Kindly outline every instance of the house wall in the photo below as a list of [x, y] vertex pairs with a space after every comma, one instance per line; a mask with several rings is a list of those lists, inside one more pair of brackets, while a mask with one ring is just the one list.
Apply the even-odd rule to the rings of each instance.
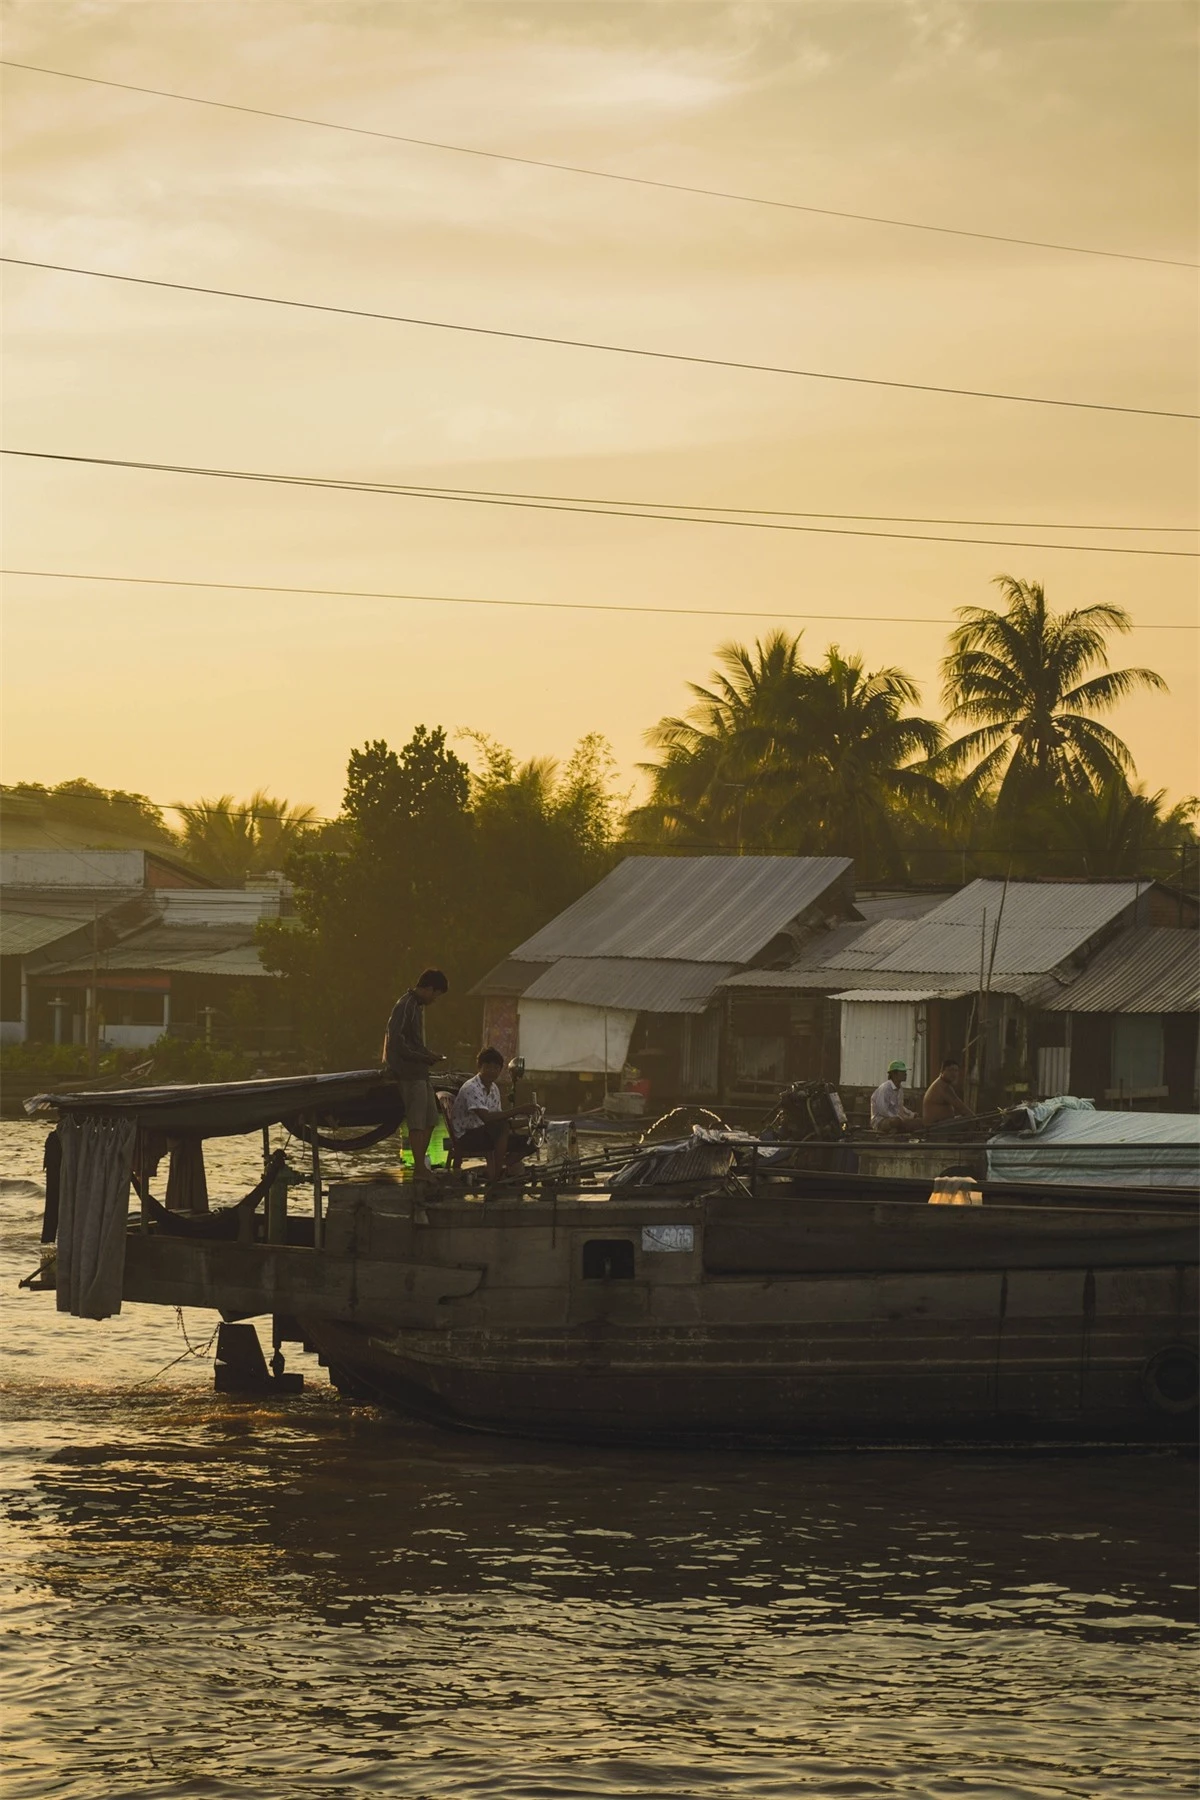
[[728, 995], [724, 1005], [721, 1093], [732, 1101], [770, 1101], [784, 1088], [798, 1081], [836, 1079], [839, 1061], [837, 1007], [826, 995], [768, 989], [739, 991]]
[[77, 888], [96, 889], [110, 886], [125, 889], [135, 889], [145, 886], [146, 858], [143, 851], [12, 850], [0, 853], [0, 886], [7, 888]]
[[506, 1062], [518, 1054], [518, 1001], [516, 996], [500, 995], [490, 995], [484, 998], [481, 1047], [493, 1047], [504, 1056]]
[[[0, 1020], [4, 1025], [21, 1024], [23, 1011], [22, 1002], [22, 958], [15, 955], [0, 957]], [[4, 1041], [19, 1041], [7, 1036]]]
[[1200, 907], [1194, 899], [1189, 896], [1169, 892], [1156, 886], [1149, 889], [1138, 901], [1137, 922], [1153, 925], [1190, 928], [1195, 929], [1200, 921]]
[[1038, 1046], [1069, 1043], [1069, 1091], [1078, 1097], [1092, 1099], [1098, 1107], [1119, 1105], [1122, 1099], [1167, 1110], [1189, 1111], [1197, 1106], [1197, 1055], [1200, 1024], [1196, 1014], [1079, 1014], [1034, 1014], [1031, 1024], [1035, 1073]]
[[152, 1047], [163, 1035], [163, 1024], [135, 1026], [131, 1025], [112, 1025], [106, 1021], [102, 1027], [101, 1041], [103, 1045], [113, 1048], [141, 1049]]
[[899, 1058], [907, 1064], [909, 1086], [922, 1091], [927, 1081], [927, 1019], [925, 1002], [841, 1002], [841, 1067], [839, 1079], [850, 1087], [876, 1087], [883, 1080], [890, 1062]]
[[681, 1063], [682, 1016], [641, 1013], [638, 1018], [631, 1036], [627, 1056], [628, 1064], [638, 1069], [639, 1078], [649, 1082], [652, 1109], [656, 1109], [659, 1101], [673, 1101], [682, 1096]]
[[1198, 1080], [1200, 1076], [1200, 1016], [1193, 1014], [1170, 1014], [1164, 1016], [1164, 1079], [1168, 1089], [1168, 1103], [1171, 1111], [1186, 1111], [1200, 1107]]

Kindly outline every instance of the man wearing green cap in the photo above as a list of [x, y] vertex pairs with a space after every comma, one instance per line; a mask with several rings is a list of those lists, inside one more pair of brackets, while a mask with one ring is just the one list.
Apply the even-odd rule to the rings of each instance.
[[904, 1105], [902, 1091], [908, 1068], [903, 1060], [896, 1059], [889, 1064], [887, 1078], [872, 1094], [870, 1106], [872, 1130], [881, 1135], [905, 1134], [916, 1129], [919, 1124], [918, 1116]]

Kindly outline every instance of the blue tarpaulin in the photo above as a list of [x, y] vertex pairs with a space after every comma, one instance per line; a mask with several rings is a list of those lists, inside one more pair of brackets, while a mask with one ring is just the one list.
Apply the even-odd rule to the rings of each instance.
[[1098, 1111], [1087, 1101], [1065, 1096], [1021, 1108], [1006, 1129], [988, 1140], [988, 1176], [994, 1180], [1089, 1186], [1190, 1188], [1200, 1186], [1200, 1115]]

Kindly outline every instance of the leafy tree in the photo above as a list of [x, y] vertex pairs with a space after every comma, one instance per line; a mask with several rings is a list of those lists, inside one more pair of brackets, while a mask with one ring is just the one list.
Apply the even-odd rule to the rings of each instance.
[[1106, 635], [1131, 629], [1128, 613], [1103, 603], [1057, 615], [1048, 608], [1042, 586], [1003, 576], [997, 578], [1007, 606], [1003, 612], [975, 606], [957, 609], [962, 623], [951, 633], [949, 654], [942, 664], [949, 721], [972, 727], [942, 751], [935, 772], [968, 770], [960, 791], [969, 802], [995, 788], [998, 811], [1008, 817], [1052, 799], [1095, 790], [1130, 776], [1133, 761], [1125, 743], [1090, 714], [1107, 711], [1136, 688], [1166, 689], [1161, 676], [1146, 668], [1107, 669]]
[[419, 727], [399, 754], [377, 740], [350, 754], [344, 801], [345, 849], [298, 850], [287, 867], [296, 885], [296, 923], [267, 921], [258, 927], [263, 961], [288, 979], [302, 1037], [335, 1067], [366, 1067], [378, 1062], [384, 1026], [393, 1000], [425, 966], [446, 962], [470, 901], [460, 877], [467, 863], [469, 774], [465, 764], [447, 748], [444, 731]]
[[20, 783], [0, 789], [0, 819], [8, 848], [68, 848], [177, 850], [177, 840], [166, 824], [162, 811], [143, 795], [119, 789], [105, 789], [80, 776], [51, 787], [36, 783]]
[[196, 870], [224, 887], [242, 887], [250, 876], [280, 869], [314, 823], [314, 809], [275, 799], [262, 790], [257, 790], [245, 802], [237, 802], [231, 794], [176, 806], [184, 822], [180, 845], [183, 854]]
[[[1095, 789], [1080, 789], [1059, 801], [1032, 808], [1025, 817], [1025, 846], [1032, 872], [1082, 876], [1086, 878], [1136, 876], [1177, 881], [1195, 869], [1197, 841], [1195, 826], [1198, 803], [1192, 796], [1165, 810], [1165, 791], [1150, 794], [1118, 777]], [[1055, 848], [1054, 866], [1045, 872], [1045, 847], [1050, 842]]]
[[583, 739], [564, 768], [548, 757], [517, 764], [511, 752], [479, 733], [466, 733], [482, 765], [472, 777], [471, 792], [475, 852], [481, 871], [495, 870], [486, 904], [487, 930], [480, 921], [474, 928], [479, 953], [491, 965], [547, 919], [565, 908], [605, 874], [612, 863], [611, 847], [617, 830], [617, 809], [613, 791], [615, 766], [607, 741], [594, 734]]
[[395, 997], [427, 965], [444, 967], [452, 986], [431, 1024], [430, 1038], [449, 1053], [477, 1041], [480, 1006], [467, 990], [497, 961], [548, 918], [582, 894], [609, 867], [615, 815], [611, 754], [601, 738], [585, 738], [563, 771], [544, 758], [519, 766], [509, 751], [476, 734], [467, 734], [482, 765], [475, 773], [447, 745], [444, 730], [419, 726], [399, 753], [377, 741], [350, 755], [339, 850], [311, 848], [295, 856], [288, 868], [296, 884], [297, 922], [269, 922], [258, 927], [264, 961], [287, 977], [304, 1039], [328, 1066], [369, 1066], [378, 1060], [386, 1016]]

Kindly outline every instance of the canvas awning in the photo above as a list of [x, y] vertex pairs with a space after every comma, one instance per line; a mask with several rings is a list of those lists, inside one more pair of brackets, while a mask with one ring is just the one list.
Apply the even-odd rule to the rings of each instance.
[[25, 1102], [25, 1111], [32, 1116], [56, 1113], [66, 1116], [133, 1117], [141, 1124], [165, 1134], [194, 1134], [201, 1137], [235, 1136], [301, 1115], [309, 1123], [334, 1125], [375, 1124], [400, 1113], [397, 1085], [383, 1069], [210, 1084], [185, 1084], [151, 1087], [40, 1094]]
[[519, 1032], [519, 1054], [529, 1070], [551, 1073], [620, 1073], [627, 1059], [630, 1039], [638, 1015], [636, 1011], [549, 1000], [521, 999], [518, 1004]]

